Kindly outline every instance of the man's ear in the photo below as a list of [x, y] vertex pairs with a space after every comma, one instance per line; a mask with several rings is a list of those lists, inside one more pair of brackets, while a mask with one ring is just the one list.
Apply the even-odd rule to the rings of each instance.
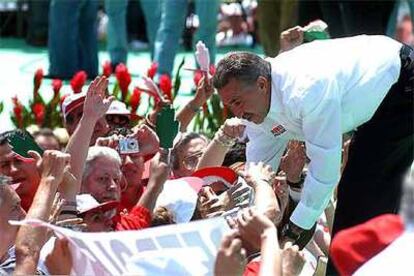
[[263, 76], [259, 76], [257, 80], [257, 84], [260, 92], [262, 93], [266, 93], [266, 95], [269, 90], [268, 87], [269, 89], [269, 81]]

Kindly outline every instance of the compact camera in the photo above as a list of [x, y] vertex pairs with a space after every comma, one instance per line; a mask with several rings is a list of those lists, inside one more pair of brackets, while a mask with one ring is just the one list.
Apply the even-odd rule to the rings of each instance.
[[132, 138], [123, 138], [119, 140], [119, 146], [118, 146], [120, 155], [121, 154], [125, 154], [138, 153], [139, 151], [139, 147], [138, 142], [136, 139]]

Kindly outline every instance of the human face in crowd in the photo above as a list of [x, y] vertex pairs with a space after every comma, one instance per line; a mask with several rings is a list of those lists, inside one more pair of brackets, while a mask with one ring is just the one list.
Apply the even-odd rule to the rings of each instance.
[[92, 210], [88, 212], [84, 215], [83, 220], [86, 225], [86, 228], [88, 232], [108, 232], [113, 230], [113, 224], [112, 219], [116, 214], [116, 209], [105, 211], [98, 209], [96, 210]]
[[14, 244], [17, 235], [18, 227], [10, 225], [8, 222], [10, 220], [20, 220], [24, 219], [26, 215], [25, 211], [21, 208], [21, 201], [19, 197], [13, 189], [4, 184], [3, 185], [0, 189], [0, 237], [0, 252], [2, 252], [1, 248], [2, 249], [6, 250], [10, 245]]
[[37, 169], [36, 165], [35, 160], [31, 161], [23, 161], [17, 157], [15, 153], [11, 151], [11, 149], [8, 144], [3, 144], [5, 145], [0, 145], [0, 173], [7, 176], [11, 178], [11, 184], [20, 184], [16, 191], [20, 197], [33, 197], [36, 191], [40, 181], [40, 175]]
[[231, 79], [225, 86], [218, 90], [220, 96], [225, 106], [227, 106], [236, 117], [245, 119], [254, 123], [259, 124], [263, 122], [269, 110], [270, 104], [270, 84], [266, 78], [260, 76], [254, 84], [246, 85], [242, 82], [234, 78]]
[[128, 190], [128, 187], [136, 185], [140, 183], [144, 170], [144, 159], [142, 155], [140, 154], [121, 154], [122, 164], [121, 168], [123, 176], [124, 176], [127, 183], [128, 184], [127, 188]]
[[[70, 136], [71, 135], [72, 135], [76, 129], [77, 126], [83, 114], [83, 106], [81, 106], [75, 109], [67, 115], [66, 122], [65, 126]], [[109, 131], [109, 127], [104, 116], [97, 121], [97, 122], [94, 129], [90, 143], [90, 145], [94, 145], [97, 139], [97, 138], [106, 136], [106, 135]]]
[[83, 180], [82, 187], [83, 192], [91, 194], [98, 202], [104, 202], [112, 200], [118, 201], [120, 200], [121, 190], [120, 186], [122, 175], [121, 170], [119, 165], [116, 161], [111, 158], [105, 157], [99, 157], [92, 161], [90, 169], [89, 175]]
[[205, 139], [199, 138], [194, 138], [180, 149], [177, 153], [177, 156], [179, 164], [179, 168], [173, 172], [177, 177], [183, 177], [190, 176], [194, 172], [201, 157], [207, 147], [208, 143]]
[[106, 115], [105, 117], [110, 129], [113, 130], [119, 128], [127, 128], [131, 127], [129, 125], [130, 120], [129, 120], [128, 116], [122, 115], [118, 115], [113, 114], [109, 115]]
[[46, 150], [60, 150], [60, 146], [58, 141], [55, 137], [51, 136], [39, 135], [35, 138], [36, 143], [43, 149]]

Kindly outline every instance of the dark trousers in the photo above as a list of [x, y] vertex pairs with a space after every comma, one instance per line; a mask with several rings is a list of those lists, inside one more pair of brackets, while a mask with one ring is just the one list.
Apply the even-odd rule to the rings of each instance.
[[[351, 141], [348, 158], [348, 162], [343, 172], [338, 188], [338, 200], [333, 229], [333, 235], [344, 229], [364, 222], [381, 214], [398, 212], [401, 195], [403, 177], [408, 170], [413, 161], [414, 155], [414, 71], [414, 52], [412, 48], [404, 46], [401, 51], [402, 68], [398, 82], [393, 85], [371, 120], [358, 127]], [[328, 264], [327, 275], [336, 275], [332, 264]]]

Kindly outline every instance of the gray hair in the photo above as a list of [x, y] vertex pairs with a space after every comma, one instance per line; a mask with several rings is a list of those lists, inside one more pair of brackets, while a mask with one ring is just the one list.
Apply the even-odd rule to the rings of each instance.
[[216, 71], [213, 78], [213, 84], [216, 89], [220, 89], [227, 85], [231, 79], [235, 79], [244, 82], [247, 86], [255, 83], [259, 76], [262, 76], [269, 80], [271, 79], [271, 70], [270, 63], [265, 60], [259, 56], [255, 54], [247, 52], [231, 52], [219, 61]]
[[183, 133], [180, 139], [174, 146], [174, 147], [172, 151], [172, 168], [176, 170], [180, 167], [178, 155], [181, 151], [183, 147], [184, 147], [190, 142], [195, 139], [202, 139], [206, 141], [207, 144], [210, 140], [205, 136], [202, 134], [194, 132], [186, 132], [188, 133]]
[[98, 158], [102, 158], [106, 157], [107, 158], [112, 159], [118, 163], [120, 167], [122, 162], [122, 161], [117, 151], [113, 149], [108, 147], [98, 146], [93, 146], [89, 148], [88, 153], [86, 160], [83, 174], [82, 179], [83, 180], [88, 177], [91, 172], [92, 162]]

